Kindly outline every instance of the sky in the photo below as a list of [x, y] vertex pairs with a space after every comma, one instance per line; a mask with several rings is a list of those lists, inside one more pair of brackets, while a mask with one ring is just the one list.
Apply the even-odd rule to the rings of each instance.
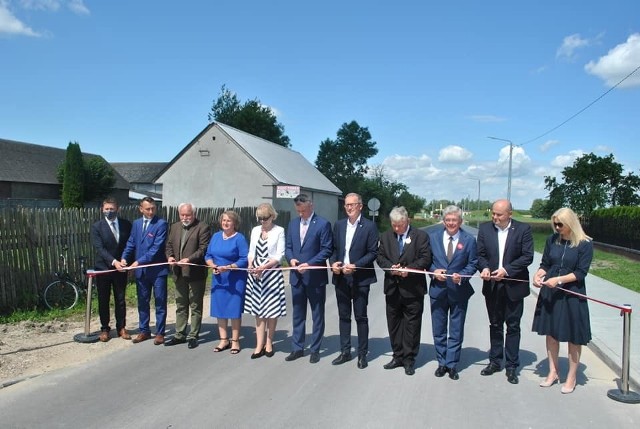
[[321, 141], [334, 138], [340, 126], [353, 120], [368, 128], [379, 152], [368, 164], [382, 167], [386, 177], [406, 184], [411, 192], [428, 200], [495, 199], [506, 197], [511, 159], [511, 199], [516, 209], [529, 209], [535, 198], [547, 198], [544, 176], [557, 176], [583, 154], [612, 155], [629, 172], [640, 173], [640, 0], [588, 2], [581, 0], [469, 1], [427, 2], [423, 0], [384, 2], [353, 0], [310, 2], [296, 0], [248, 1], [0, 0], [0, 138], [62, 148], [75, 140], [84, 152], [99, 154], [110, 162], [169, 162], [208, 124], [208, 115], [224, 84], [242, 101], [256, 99], [273, 110], [295, 149], [314, 164]]

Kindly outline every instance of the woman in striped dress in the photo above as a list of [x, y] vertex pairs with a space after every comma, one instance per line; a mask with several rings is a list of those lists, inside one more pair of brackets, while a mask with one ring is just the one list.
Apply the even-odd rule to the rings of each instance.
[[250, 358], [255, 359], [265, 355], [270, 358], [274, 355], [273, 346], [273, 338], [276, 328], [278, 317], [286, 316], [286, 302], [283, 272], [278, 269], [285, 250], [285, 236], [283, 228], [273, 223], [277, 217], [277, 213], [271, 204], [264, 203], [259, 205], [256, 211], [256, 217], [260, 225], [253, 228], [251, 234], [248, 259], [249, 265], [249, 273], [245, 299], [244, 313], [256, 316], [256, 348]]

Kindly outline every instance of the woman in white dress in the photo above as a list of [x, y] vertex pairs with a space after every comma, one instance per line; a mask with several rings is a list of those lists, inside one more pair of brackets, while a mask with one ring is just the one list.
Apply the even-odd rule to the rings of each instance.
[[274, 354], [273, 345], [273, 339], [277, 324], [277, 317], [286, 316], [286, 300], [283, 274], [280, 269], [280, 262], [285, 252], [285, 237], [284, 228], [274, 224], [277, 213], [270, 203], [262, 203], [256, 210], [256, 217], [260, 225], [252, 229], [248, 255], [249, 273], [245, 298], [244, 312], [256, 316], [256, 346], [251, 358], [255, 359], [264, 355], [271, 358]]

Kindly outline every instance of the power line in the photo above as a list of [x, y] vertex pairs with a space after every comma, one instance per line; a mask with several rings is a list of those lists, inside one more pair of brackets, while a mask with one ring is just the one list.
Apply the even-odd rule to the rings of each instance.
[[586, 106], [570, 117], [558, 125], [540, 135], [519, 145], [521, 146], [530, 143], [539, 139], [545, 136], [561, 127], [582, 113], [586, 110], [604, 97], [613, 90], [639, 70], [640, 70], [640, 66], [636, 68], [621, 80]]

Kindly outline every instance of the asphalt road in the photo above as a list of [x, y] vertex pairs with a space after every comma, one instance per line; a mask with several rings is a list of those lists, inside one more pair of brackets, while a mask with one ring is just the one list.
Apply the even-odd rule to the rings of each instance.
[[[212, 349], [217, 342], [217, 328], [213, 318], [205, 318], [200, 347], [189, 351], [186, 346], [162, 347], [147, 341], [93, 362], [43, 375], [0, 390], [0, 427], [7, 428], [332, 428], [556, 428], [637, 427], [640, 423], [640, 405], [627, 405], [609, 399], [606, 394], [609, 389], [615, 389], [617, 376], [585, 346], [576, 391], [569, 395], [561, 395], [559, 385], [544, 389], [537, 386], [547, 372], [544, 338], [530, 332], [535, 298], [530, 296], [525, 302], [521, 358], [520, 385], [509, 385], [503, 372], [484, 378], [479, 372], [487, 364], [488, 326], [479, 279], [474, 279], [475, 295], [471, 298], [458, 381], [433, 376], [436, 367], [429, 312], [425, 310], [420, 351], [414, 376], [405, 376], [403, 369], [385, 370], [381, 367], [390, 360], [390, 347], [387, 332], [381, 283], [374, 284], [370, 297], [370, 366], [364, 370], [356, 369], [356, 359], [338, 367], [330, 365], [339, 350], [338, 320], [333, 287], [329, 286], [326, 308], [326, 329], [320, 363], [309, 364], [308, 355], [294, 362], [283, 361], [289, 351], [290, 315], [280, 321], [276, 337], [275, 357], [250, 360], [254, 344], [253, 319], [247, 316], [243, 321], [241, 354], [234, 356], [226, 352], [213, 354]], [[560, 363], [563, 373], [567, 370], [566, 348], [563, 344]]]

